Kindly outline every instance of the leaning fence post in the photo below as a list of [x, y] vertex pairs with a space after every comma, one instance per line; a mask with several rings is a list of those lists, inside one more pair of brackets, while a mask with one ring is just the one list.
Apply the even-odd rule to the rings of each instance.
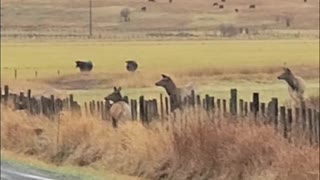
[[237, 89], [231, 89], [230, 94], [231, 92], [230, 107], [230, 111], [232, 115], [237, 115]]

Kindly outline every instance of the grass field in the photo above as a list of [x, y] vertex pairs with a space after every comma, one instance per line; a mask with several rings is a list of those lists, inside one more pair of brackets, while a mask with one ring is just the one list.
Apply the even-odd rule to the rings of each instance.
[[[262, 99], [268, 101], [270, 97], [277, 96], [283, 100], [287, 99], [287, 87], [285, 83], [277, 80], [276, 76], [280, 74], [284, 61], [296, 73], [307, 80], [307, 94], [318, 94], [319, 82], [319, 41], [315, 40], [247, 41], [226, 41], [197, 41], [175, 42], [106, 42], [48, 43], [6, 43], [2, 44], [1, 64], [2, 82], [10, 85], [13, 89], [20, 90], [32, 89], [36, 91], [55, 88], [66, 93], [73, 93], [80, 102], [93, 99], [101, 99], [110, 91], [113, 86], [122, 86], [124, 94], [134, 97], [144, 94], [148, 97], [155, 96], [164, 91], [160, 88], [155, 87], [154, 83], [159, 80], [162, 73], [171, 75], [179, 86], [192, 82], [196, 84], [199, 94], [210, 93], [222, 98], [228, 98], [230, 88], [239, 88], [240, 97], [247, 99], [251, 98], [251, 93], [255, 91], [261, 92]], [[80, 59], [91, 59], [95, 66], [93, 72], [87, 75], [81, 74], [75, 67], [74, 61]], [[124, 60], [133, 59], [137, 60], [140, 66], [137, 74], [126, 73]], [[18, 71], [18, 80], [12, 82], [15, 67]], [[38, 73], [38, 78], [34, 78], [35, 69]], [[57, 69], [61, 74], [57, 76]]]

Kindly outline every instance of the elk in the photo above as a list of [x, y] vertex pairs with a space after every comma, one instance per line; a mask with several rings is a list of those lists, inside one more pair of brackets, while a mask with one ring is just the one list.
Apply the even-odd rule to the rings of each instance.
[[283, 80], [287, 82], [288, 86], [288, 91], [291, 98], [294, 104], [300, 103], [299, 104], [299, 105], [303, 105], [304, 103], [304, 98], [305, 86], [305, 82], [301, 77], [294, 75], [290, 69], [285, 67], [283, 67], [283, 73], [277, 77], [279, 80]]
[[120, 121], [125, 121], [131, 119], [131, 109], [128, 103], [126, 102], [125, 101], [121, 94], [121, 87], [115, 88], [117, 87], [114, 87], [114, 91], [110, 94], [104, 98], [111, 106], [109, 109], [109, 113], [112, 119], [112, 124], [114, 128], [118, 127], [119, 120]]
[[162, 74], [162, 79], [155, 83], [156, 86], [159, 86], [164, 88], [169, 96], [170, 97], [171, 109], [172, 112], [177, 109], [179, 108], [181, 111], [182, 107], [182, 100], [191, 95], [191, 91], [195, 89], [192, 83], [187, 84], [186, 86], [182, 88], [178, 88], [170, 77], [164, 74]]
[[92, 70], [93, 66], [92, 62], [90, 61], [75, 61], [76, 65], [77, 66], [75, 67], [80, 69], [80, 72], [88, 72]]

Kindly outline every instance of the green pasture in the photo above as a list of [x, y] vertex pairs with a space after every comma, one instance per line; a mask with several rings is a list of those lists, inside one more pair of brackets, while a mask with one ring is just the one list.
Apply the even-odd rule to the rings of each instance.
[[[74, 60], [89, 59], [94, 62], [94, 72], [126, 72], [124, 60], [135, 59], [139, 62], [139, 69], [140, 73], [146, 72], [147, 77], [149, 72], [158, 72], [160, 80], [160, 73], [180, 71], [185, 71], [211, 67], [221, 69], [235, 68], [280, 67], [286, 62], [289, 66], [310, 65], [319, 66], [319, 40], [313, 40], [218, 40], [216, 41], [183, 41], [177, 42], [173, 41], [145, 42], [68, 42], [49, 43], [47, 42], [21, 43], [3, 43], [1, 49], [1, 70], [2, 79], [12, 79], [14, 76], [13, 70], [18, 69], [18, 79], [30, 79], [34, 78], [34, 70], [38, 71], [38, 78], [57, 78], [57, 70], [60, 70], [62, 76], [68, 74], [75, 74], [80, 72], [75, 67]], [[266, 101], [273, 97], [278, 97], [283, 101], [288, 98], [287, 89], [287, 85], [283, 82], [277, 80], [267, 83], [260, 83], [247, 80], [243, 82], [240, 78], [216, 82], [216, 81], [209, 82], [205, 85], [198, 87], [198, 93], [203, 94], [209, 93], [219, 98], [228, 98], [230, 88], [237, 88], [239, 91], [239, 98], [250, 99], [253, 92], [260, 92], [262, 100]], [[101, 100], [112, 90], [93, 87], [86, 90], [79, 89], [66, 91], [74, 94], [76, 99], [82, 102], [94, 99]], [[123, 88], [123, 94], [133, 98], [137, 98], [142, 94], [148, 97], [158, 97], [160, 93], [164, 93], [163, 89], [151, 86], [144, 88]], [[319, 94], [319, 79], [307, 80], [307, 95]]]
[[78, 71], [75, 67], [74, 61], [84, 59], [92, 60], [95, 66], [94, 72], [113, 72], [125, 71], [124, 66], [124, 61], [130, 59], [136, 59], [139, 63], [141, 72], [153, 71], [164, 72], [171, 70], [184, 70], [214, 67], [214, 68], [243, 67], [272, 66], [282, 66], [285, 61], [290, 65], [317, 64], [319, 59], [319, 41], [315, 40], [254, 40], [250, 41], [240, 40], [217, 40], [215, 41], [193, 41], [171, 42], [105, 42], [80, 42], [74, 43], [70, 42], [48, 43], [43, 42], [25, 43], [3, 43], [1, 49], [1, 68], [3, 77], [9, 78], [13, 78], [13, 69], [18, 69], [18, 78], [30, 78], [34, 77], [34, 71], [37, 70], [40, 77], [56, 76], [59, 69], [62, 74], [78, 73]]

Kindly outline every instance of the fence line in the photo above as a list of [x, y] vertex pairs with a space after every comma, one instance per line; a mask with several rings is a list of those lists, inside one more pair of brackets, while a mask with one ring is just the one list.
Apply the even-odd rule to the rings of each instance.
[[[201, 99], [201, 95], [196, 95], [193, 90], [190, 96], [182, 100], [183, 109], [204, 110], [208, 116], [213, 118], [218, 117], [229, 117], [235, 120], [246, 117], [254, 119], [255, 122], [260, 121], [259, 123], [270, 124], [286, 138], [290, 139], [290, 135], [296, 131], [302, 131], [308, 138], [310, 144], [319, 144], [320, 130], [320, 114], [318, 109], [313, 109], [304, 105], [299, 108], [292, 109], [284, 106], [280, 106], [276, 97], [272, 98], [268, 103], [260, 102], [259, 93], [255, 92], [252, 96], [252, 101], [246, 101], [242, 99], [238, 99], [237, 93], [237, 89], [230, 89], [230, 100], [216, 98], [207, 94]], [[83, 116], [94, 116], [102, 120], [111, 120], [108, 112], [110, 105], [106, 102], [92, 100], [84, 103], [82, 107], [75, 101], [72, 94], [63, 99], [55, 98], [54, 94], [49, 97], [42, 96], [39, 98], [33, 97], [29, 88], [26, 97], [23, 92], [19, 94], [10, 93], [9, 86], [5, 85], [3, 94], [1, 88], [1, 103], [17, 110], [27, 110], [30, 114], [37, 115], [44, 115], [50, 118], [54, 118], [63, 110], [70, 110], [74, 115]], [[169, 97], [160, 94], [159, 98], [147, 99], [143, 96], [140, 96], [139, 99], [131, 99], [126, 96], [124, 98], [131, 108], [132, 121], [140, 120], [143, 124], [148, 124], [152, 121], [163, 119], [168, 119], [172, 114], [175, 118], [177, 112], [172, 109], [172, 102]]]

